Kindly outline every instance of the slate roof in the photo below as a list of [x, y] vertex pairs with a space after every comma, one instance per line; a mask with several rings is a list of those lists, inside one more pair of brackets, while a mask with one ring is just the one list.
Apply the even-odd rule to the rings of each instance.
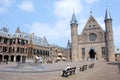
[[[0, 36], [10, 38], [18, 38], [28, 40], [29, 43], [30, 41], [30, 34], [29, 33], [21, 32], [19, 28], [19, 30], [20, 31], [16, 31], [13, 35], [9, 33], [9, 29], [4, 27], [2, 28], [1, 28], [0, 32]], [[45, 37], [41, 37], [33, 35], [32, 40], [33, 44], [41, 46], [48, 46], [48, 43], [46, 38]], [[16, 29], [18, 30], [18, 28]]]

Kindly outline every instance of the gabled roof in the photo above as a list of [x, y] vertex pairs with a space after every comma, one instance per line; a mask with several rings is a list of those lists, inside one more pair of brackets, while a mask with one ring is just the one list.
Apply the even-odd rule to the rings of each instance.
[[9, 33], [9, 29], [5, 27], [2, 27], [0, 31], [0, 36], [10, 38], [13, 36]]
[[2, 31], [8, 33], [9, 31], [10, 30], [6, 27], [2, 27], [0, 31]]
[[83, 30], [84, 32], [84, 29], [90, 29], [99, 28], [102, 32], [103, 30], [101, 27], [92, 15], [91, 14], [87, 21]]
[[33, 44], [41, 46], [48, 46], [48, 43], [46, 39], [44, 38], [39, 37], [37, 36], [33, 36], [32, 40]]
[[[16, 31], [13, 35], [9, 34], [8, 29], [4, 27], [0, 30], [0, 36], [10, 38], [16, 38], [28, 40], [29, 43], [30, 41], [30, 34], [23, 32], [21, 32], [19, 26], [16, 30]], [[32, 40], [33, 44], [35, 45], [44, 46], [48, 46], [48, 43], [46, 38], [44, 36], [43, 38], [38, 36], [33, 35]]]

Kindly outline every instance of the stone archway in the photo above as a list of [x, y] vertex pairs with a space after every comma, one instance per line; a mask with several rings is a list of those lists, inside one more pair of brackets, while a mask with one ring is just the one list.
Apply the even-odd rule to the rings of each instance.
[[94, 49], [91, 49], [89, 52], [89, 59], [91, 60], [95, 60], [96, 58], [96, 51], [95, 53]]
[[21, 57], [22, 56], [18, 55], [16, 57], [16, 62], [20, 62], [21, 61]]
[[14, 55], [11, 55], [11, 60], [9, 60], [13, 62], [14, 60]]
[[2, 61], [2, 55], [0, 53], [0, 61]]
[[8, 55], [4, 55], [4, 61], [8, 61], [9, 60], [9, 56]]
[[22, 62], [24, 63], [26, 60], [26, 56], [22, 56]]

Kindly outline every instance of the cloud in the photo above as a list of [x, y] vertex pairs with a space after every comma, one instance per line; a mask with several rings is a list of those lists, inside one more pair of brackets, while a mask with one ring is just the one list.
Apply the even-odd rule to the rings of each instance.
[[18, 6], [19, 8], [24, 11], [33, 12], [34, 10], [34, 5], [32, 0], [25, 0], [20, 4]]
[[81, 18], [79, 22], [80, 22], [78, 25], [78, 33], [79, 35], [82, 31], [85, 25], [88, 18]]
[[85, 0], [88, 4], [92, 4], [96, 2], [98, 2], [98, 0]]
[[[54, 43], [58, 41], [59, 40], [61, 40], [67, 37], [68, 37], [69, 33], [70, 34], [68, 30], [70, 30], [66, 28], [65, 25], [63, 25], [61, 24], [65, 22], [58, 22], [58, 25], [57, 23], [55, 27], [51, 27], [50, 25], [45, 23], [46, 24], [39, 22], [35, 22], [31, 24], [26, 24], [23, 26], [30, 28], [30, 33], [34, 33], [36, 35], [41, 37], [42, 36], [43, 37], [44, 36], [48, 39], [48, 43], [50, 40], [51, 43], [55, 42]], [[59, 27], [62, 25], [64, 27]]]
[[15, 0], [0, 0], [0, 13], [3, 14], [1, 13], [5, 13], [9, 10], [8, 9], [14, 1]]
[[100, 26], [101, 26], [103, 30], [105, 30], [105, 26], [104, 19], [103, 17], [97, 17], [96, 20]]
[[27, 26], [30, 28], [30, 32], [32, 32], [36, 34], [34, 35], [42, 36], [46, 36], [47, 39], [50, 44], [53, 43], [58, 44], [56, 45], [64, 46], [64, 48], [67, 44], [68, 39], [71, 39], [70, 21], [72, 16], [73, 10], [74, 9], [76, 16], [78, 20], [79, 26], [79, 31], [82, 31], [83, 28], [87, 19], [86, 17], [81, 17], [79, 21], [77, 14], [78, 15], [81, 15], [83, 9], [86, 9], [86, 7], [81, 4], [83, 4], [81, 0], [55, 0], [53, 3], [53, 14], [57, 19], [57, 20], [53, 22], [55, 23], [51, 25], [50, 23], [44, 23], [37, 21], [36, 21], [31, 24], [24, 25]]
[[[3, 6], [6, 6], [11, 4], [11, 1], [9, 0], [0, 0], [0, 4]], [[12, 1], [13, 1], [14, 0], [12, 0]]]
[[[120, 26], [116, 26], [118, 25], [114, 26], [113, 24], [112, 28], [113, 26], [113, 33], [114, 41], [114, 45], [120, 45], [120, 38], [118, 36], [120, 35], [120, 31], [118, 30], [120, 30]], [[98, 17], [100, 18], [96, 18], [97, 22], [99, 23], [103, 30], [105, 30], [105, 26], [104, 19], [103, 17]]]
[[81, 4], [80, 0], [57, 0], [59, 1], [55, 1], [53, 6], [54, 8], [53, 7], [53, 12], [57, 19], [56, 22], [55, 20], [53, 25], [47, 24], [49, 23], [45, 23], [37, 22], [38, 21], [31, 23], [33, 24], [27, 24], [27, 26], [30, 26], [30, 32], [34, 32], [36, 35], [41, 36], [46, 36], [47, 40], [48, 38], [48, 43], [50, 40], [50, 43], [55, 43], [62, 46], [64, 45], [65, 46], [67, 42], [68, 39], [70, 39], [70, 22], [69, 24], [73, 11], [74, 8], [76, 14], [78, 14], [82, 11], [83, 7]]
[[73, 12], [73, 8], [76, 14], [79, 14], [83, 9], [83, 7], [80, 1], [81, 0], [58, 0], [60, 1], [55, 1], [54, 4], [54, 14], [58, 16], [59, 17], [65, 17], [71, 15]]
[[120, 31], [120, 26], [113, 26], [114, 39], [114, 44], [118, 46], [116, 47], [120, 47], [119, 44], [120, 46], [120, 39], [119, 34], [120, 36], [120, 32], [119, 29]]
[[0, 13], [6, 13], [7, 12], [7, 8], [3, 7], [0, 8]]

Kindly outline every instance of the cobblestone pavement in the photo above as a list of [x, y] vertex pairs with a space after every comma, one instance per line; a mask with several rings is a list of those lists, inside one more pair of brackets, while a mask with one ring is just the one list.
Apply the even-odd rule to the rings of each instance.
[[[10, 67], [16, 66], [16, 63], [1, 64], [0, 67], [0, 80], [120, 80], [120, 63], [114, 62], [116, 63], [110, 62], [112, 63], [102, 62], [95, 62], [93, 63], [95, 63], [95, 67], [91, 69], [88, 68], [86, 71], [81, 72], [79, 71], [79, 67], [83, 65], [84, 64], [88, 64], [88, 65], [92, 63], [94, 62], [92, 62], [58, 62], [60, 63], [46, 64], [45, 63], [41, 65], [45, 66], [45, 68], [43, 68], [49, 70], [47, 73], [46, 71], [44, 72], [45, 71], [34, 73], [36, 72], [32, 73], [16, 72], [2, 72], [5, 70], [9, 68]], [[77, 67], [76, 72], [75, 74], [68, 77], [61, 77], [60, 75], [63, 68], [64, 70], [64, 68], [68, 63], [71, 67], [75, 66]], [[56, 70], [58, 71], [55, 71]]]

